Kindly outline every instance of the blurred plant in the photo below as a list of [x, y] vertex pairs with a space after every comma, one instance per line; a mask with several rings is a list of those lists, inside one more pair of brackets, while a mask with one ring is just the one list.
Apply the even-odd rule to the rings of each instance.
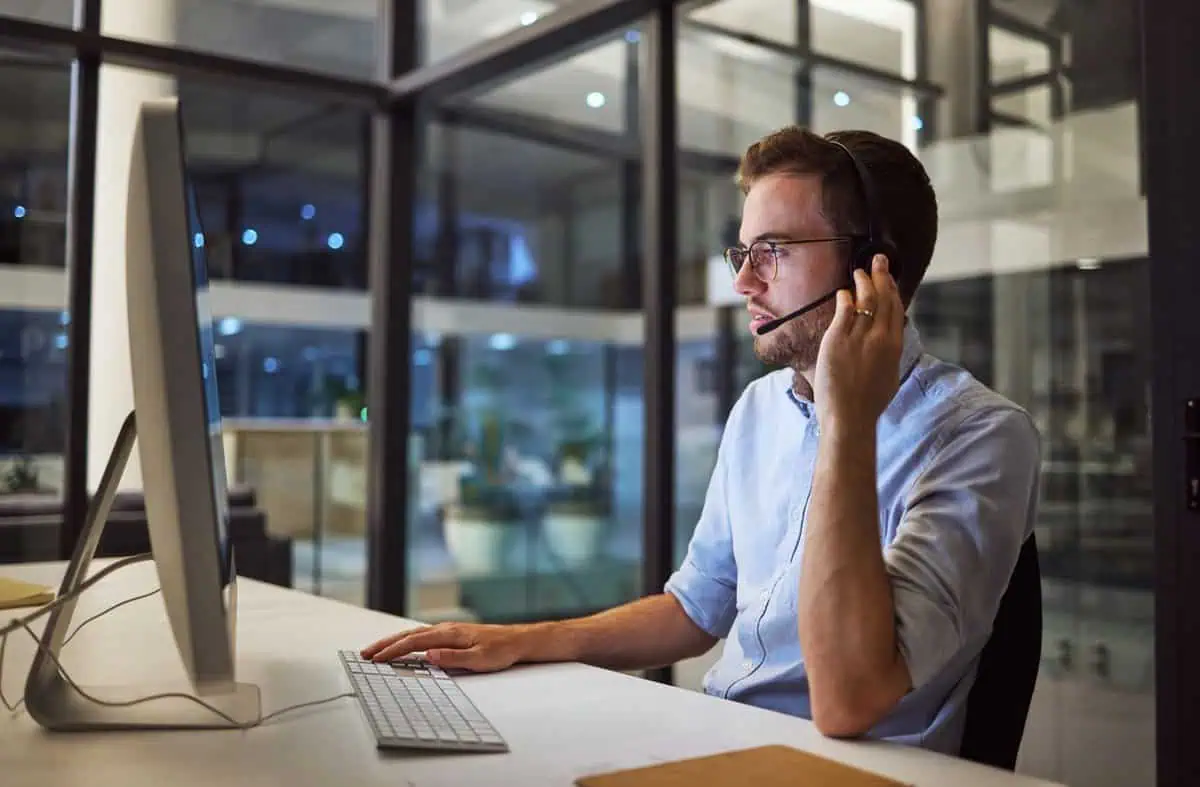
[[35, 492], [40, 491], [39, 475], [33, 458], [28, 456], [22, 456], [17, 458], [13, 464], [5, 474], [3, 486], [6, 494], [13, 494]]

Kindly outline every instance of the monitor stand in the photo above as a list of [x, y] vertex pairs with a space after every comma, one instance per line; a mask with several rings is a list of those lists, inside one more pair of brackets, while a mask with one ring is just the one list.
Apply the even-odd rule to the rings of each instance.
[[[54, 660], [59, 658], [78, 599], [72, 598], [50, 612], [26, 682], [25, 701], [31, 716], [43, 727], [57, 731], [133, 729], [214, 729], [244, 727], [261, 719], [260, 691], [256, 685], [235, 683], [222, 690], [207, 690], [196, 697], [227, 715], [226, 719], [188, 698], [190, 686], [177, 684], [166, 686], [137, 683], [119, 687], [83, 688], [84, 693], [111, 705], [96, 703], [65, 679]], [[135, 414], [131, 412], [122, 425], [94, 498], [88, 510], [83, 529], [59, 590], [59, 599], [74, 593], [86, 579], [118, 486], [136, 439]], [[135, 700], [158, 694], [171, 694], [175, 696], [130, 704]], [[236, 575], [231, 572], [231, 605], [236, 604]]]

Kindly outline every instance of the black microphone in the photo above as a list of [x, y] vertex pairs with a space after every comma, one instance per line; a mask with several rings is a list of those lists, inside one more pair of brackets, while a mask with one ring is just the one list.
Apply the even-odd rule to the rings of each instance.
[[780, 327], [786, 323], [818, 307], [836, 296], [838, 289], [835, 289], [814, 301], [784, 316], [772, 320], [756, 329], [757, 335], [764, 335]]

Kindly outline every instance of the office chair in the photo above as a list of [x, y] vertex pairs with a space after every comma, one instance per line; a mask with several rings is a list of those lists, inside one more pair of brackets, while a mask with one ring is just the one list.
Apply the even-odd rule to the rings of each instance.
[[968, 696], [964, 731], [960, 751], [961, 758], [1014, 772], [1041, 659], [1042, 625], [1042, 595], [1038, 554], [1035, 539], [1032, 533], [1021, 549], [1013, 574], [999, 606], [991, 635], [982, 652], [975, 682]]

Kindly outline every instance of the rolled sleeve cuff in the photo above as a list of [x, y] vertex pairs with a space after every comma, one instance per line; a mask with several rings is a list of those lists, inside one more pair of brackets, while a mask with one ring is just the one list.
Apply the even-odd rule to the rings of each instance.
[[893, 576], [893, 597], [896, 619], [897, 645], [908, 669], [913, 690], [919, 689], [932, 680], [960, 649], [960, 638], [952, 616], [933, 602], [918, 588], [908, 586], [904, 580]]
[[672, 574], [665, 586], [665, 591], [676, 598], [690, 619], [700, 628], [713, 637], [720, 639], [727, 636], [735, 617], [735, 589], [727, 584], [704, 574], [689, 560], [685, 560], [679, 569]]

